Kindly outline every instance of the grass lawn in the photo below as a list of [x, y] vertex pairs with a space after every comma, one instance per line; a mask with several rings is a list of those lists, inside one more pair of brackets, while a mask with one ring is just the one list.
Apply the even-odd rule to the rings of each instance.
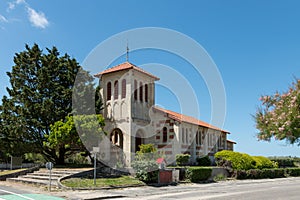
[[27, 169], [17, 169], [15, 170], [7, 170], [0, 172], [0, 176], [14, 173], [19, 172]]
[[94, 181], [93, 179], [83, 178], [73, 178], [67, 179], [62, 181], [62, 184], [68, 187], [77, 188], [86, 188], [105, 187], [114, 187], [119, 186], [138, 185], [144, 185], [144, 183], [135, 178], [128, 176], [120, 176], [122, 177], [112, 178], [97, 178], [96, 181], [96, 186], [94, 185]]

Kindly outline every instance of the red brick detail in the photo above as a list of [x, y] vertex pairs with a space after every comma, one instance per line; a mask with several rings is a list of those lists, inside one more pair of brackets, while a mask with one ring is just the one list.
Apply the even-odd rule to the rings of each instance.
[[174, 129], [170, 129], [169, 132], [174, 132]]
[[174, 139], [174, 135], [170, 135], [169, 138], [170, 139]]
[[160, 144], [162, 145], [158, 145], [158, 149], [163, 148], [172, 148], [172, 145], [164, 145]]
[[171, 170], [169, 171], [159, 171], [159, 183], [171, 183], [172, 181], [172, 172]]
[[160, 136], [156, 136], [156, 139], [160, 139]]
[[165, 151], [165, 154], [168, 155], [172, 155], [172, 151]]

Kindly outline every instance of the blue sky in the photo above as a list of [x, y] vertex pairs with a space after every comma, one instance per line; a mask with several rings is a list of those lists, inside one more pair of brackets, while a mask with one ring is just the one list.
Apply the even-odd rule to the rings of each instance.
[[[214, 61], [222, 76], [227, 96], [226, 107], [226, 119], [223, 128], [232, 132], [229, 138], [237, 142], [236, 150], [254, 155], [284, 155], [299, 156], [299, 147], [287, 145], [283, 142], [258, 142], [255, 137], [256, 131], [254, 121], [251, 115], [255, 113], [257, 106], [261, 104], [258, 99], [262, 95], [286, 90], [295, 77], [300, 77], [300, 28], [299, 24], [300, 14], [299, 10], [300, 2], [296, 1], [257, 0], [245, 1], [236, 0], [218, 1], [201, 0], [197, 1], [160, 1], [156, 0], [148, 1], [132, 1], [114, 0], [108, 1], [50, 0], [46, 1], [20, 0], [1, 0], [0, 5], [0, 79], [1, 83], [0, 96], [6, 94], [5, 89], [9, 84], [6, 72], [12, 70], [14, 53], [24, 50], [24, 44], [38, 43], [41, 48], [56, 46], [63, 53], [67, 53], [82, 63], [91, 50], [104, 40], [117, 33], [135, 28], [150, 27], [161, 27], [175, 30], [189, 36], [202, 45]], [[175, 68], [180, 72], [185, 73], [197, 92], [197, 97], [200, 101], [201, 120], [210, 122], [210, 97], [204, 82], [195, 78], [192, 71], [182, 70], [181, 66], [190, 66], [187, 62], [171, 54], [153, 50], [130, 52], [130, 62], [139, 65], [146, 63], [161, 63]], [[178, 111], [178, 103], [175, 98], [170, 92], [158, 87], [156, 102], [166, 108]], [[125, 56], [118, 59], [115, 63], [125, 61]]]

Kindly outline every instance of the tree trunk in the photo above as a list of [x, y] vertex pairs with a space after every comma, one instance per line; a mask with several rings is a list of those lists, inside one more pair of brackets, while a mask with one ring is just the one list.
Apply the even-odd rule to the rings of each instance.
[[64, 148], [59, 148], [59, 154], [57, 159], [56, 162], [57, 165], [64, 165], [65, 163], [65, 157], [66, 149]]

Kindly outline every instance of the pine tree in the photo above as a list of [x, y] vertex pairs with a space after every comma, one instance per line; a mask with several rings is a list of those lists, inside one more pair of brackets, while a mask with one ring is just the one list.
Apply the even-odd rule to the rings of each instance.
[[[7, 89], [9, 96], [2, 99], [2, 105], [0, 108], [0, 120], [1, 124], [0, 137], [1, 151], [9, 153], [13, 155], [18, 154], [23, 154], [29, 152], [33, 152], [42, 153], [48, 160], [55, 161], [59, 160], [55, 150], [42, 145], [46, 140], [45, 135], [49, 135], [51, 131], [51, 125], [58, 121], [65, 119], [68, 115], [72, 113], [72, 96], [74, 83], [79, 70], [83, 73], [85, 78], [81, 88], [81, 96], [87, 93], [92, 94], [95, 101], [95, 92], [93, 78], [86, 72], [82, 70], [80, 66], [74, 58], [70, 58], [68, 54], [61, 56], [56, 47], [47, 50], [44, 54], [36, 43], [31, 48], [27, 44], [24, 51], [15, 54], [14, 61], [14, 65], [11, 72], [7, 73], [10, 80], [11, 87]], [[85, 105], [80, 105], [84, 108], [89, 108]]]

